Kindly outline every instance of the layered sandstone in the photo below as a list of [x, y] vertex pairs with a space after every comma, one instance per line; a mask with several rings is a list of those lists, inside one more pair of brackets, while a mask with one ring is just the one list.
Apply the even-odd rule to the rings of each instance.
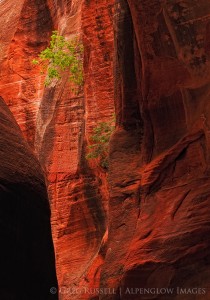
[[[56, 252], [57, 270], [60, 287], [93, 286], [99, 287], [99, 269], [103, 261], [102, 253], [98, 254], [101, 246], [106, 239], [104, 235], [106, 231], [106, 214], [108, 202], [108, 194], [106, 174], [103, 170], [97, 168], [94, 162], [86, 161], [86, 147], [93, 129], [99, 121], [109, 120], [114, 110], [113, 96], [112, 53], [113, 55], [112, 3], [80, 1], [50, 1], [38, 0], [36, 1], [20, 1], [18, 7], [6, 1], [0, 3], [0, 7], [3, 11], [2, 24], [7, 20], [4, 36], [4, 46], [1, 65], [0, 92], [13, 112], [26, 138], [36, 153], [46, 173], [48, 180], [48, 190], [51, 201], [53, 234]], [[72, 93], [72, 87], [68, 80], [68, 76], [64, 75], [61, 81], [46, 88], [43, 84], [44, 76], [40, 74], [40, 68], [32, 66], [32, 60], [47, 46], [51, 33], [55, 28], [69, 40], [76, 35], [80, 35], [84, 42], [85, 51], [84, 56], [85, 80], [86, 84], [84, 88], [85, 98], [83, 93], [76, 95]], [[63, 299], [69, 299], [70, 295], [62, 295]], [[13, 24], [12, 32], [10, 24]]]
[[[117, 294], [101, 295], [101, 299], [167, 299], [167, 296], [141, 295], [126, 295], [126, 287], [209, 287], [209, 211], [208, 206], [209, 192], [209, 106], [208, 101], [210, 76], [209, 69], [209, 16], [210, 6], [206, 0], [141, 1], [129, 0], [54, 1], [50, 0], [22, 1], [17, 2], [4, 0], [0, 5], [2, 16], [0, 24], [4, 29], [1, 34], [2, 44], [0, 55], [1, 68], [0, 79], [0, 92], [13, 112], [26, 138], [34, 149], [48, 177], [48, 188], [51, 201], [53, 234], [56, 249], [57, 267], [62, 300], [100, 298], [95, 294], [70, 295], [67, 288], [78, 287], [113, 287]], [[56, 29], [68, 39], [80, 34], [84, 44], [84, 94], [74, 95], [66, 74], [58, 84], [44, 88], [42, 76], [38, 67], [33, 67], [31, 61], [48, 44], [52, 29]], [[117, 127], [110, 144], [110, 165], [109, 176], [98, 166], [96, 161], [87, 161], [85, 157], [91, 134], [98, 121], [108, 121], [114, 112], [114, 101], [116, 111]], [[170, 296], [175, 299], [195, 299], [193, 295], [177, 295]], [[198, 299], [209, 299], [209, 294], [198, 296]]]
[[[98, 170], [94, 164], [89, 165], [85, 158], [88, 139], [97, 122], [109, 119], [113, 112], [112, 53], [113, 42], [110, 12], [104, 3], [98, 4], [92, 2], [90, 4], [75, 2], [79, 5], [75, 8], [75, 3], [69, 11], [66, 6], [66, 16], [57, 17], [59, 31], [69, 39], [76, 34], [80, 35], [84, 42], [85, 54], [84, 60], [85, 80], [84, 94], [74, 95], [71, 90], [71, 85], [68, 81], [68, 75], [64, 76], [56, 86], [52, 86], [45, 90], [37, 117], [36, 141], [35, 146], [41, 163], [45, 166], [49, 182], [49, 192], [53, 214], [52, 223], [57, 259], [57, 269], [62, 299], [77, 299], [81, 297], [89, 299], [90, 295], [70, 295], [67, 290], [76, 287], [99, 287], [100, 267], [103, 261], [103, 256], [99, 252], [106, 229], [106, 213], [108, 197], [106, 175], [102, 170]], [[95, 14], [98, 14], [100, 21], [100, 29]]]
[[[116, 63], [116, 98], [118, 127], [111, 141], [110, 158], [110, 173], [109, 177], [111, 193], [109, 205], [110, 221], [109, 226], [108, 249], [101, 278], [102, 286], [111, 286], [119, 290], [121, 299], [180, 299], [209, 299], [210, 274], [209, 270], [210, 248], [209, 238], [210, 228], [209, 219], [210, 215], [209, 202], [210, 197], [209, 158], [209, 91], [210, 87], [209, 58], [209, 19], [210, 5], [205, 1], [130, 1], [118, 1], [118, 12], [115, 17]], [[138, 293], [132, 295], [125, 292], [127, 287], [150, 288], [174, 288], [174, 295], [142, 295]], [[186, 294], [180, 296], [177, 292], [176, 287], [192, 288], [197, 287], [206, 288], [205, 294], [198, 295]], [[118, 299], [118, 296], [106, 296], [102, 299]]]
[[10, 299], [37, 300], [58, 299], [57, 293], [50, 293], [51, 288], [57, 289], [57, 281], [55, 269], [55, 262], [50, 223], [50, 210], [44, 178], [40, 165], [32, 153], [23, 137], [19, 128], [8, 108], [0, 97], [0, 158], [1, 162], [0, 173], [0, 198], [1, 202], [0, 219], [1, 248], [0, 253], [1, 270], [0, 275], [0, 295], [1, 299], [10, 300]]

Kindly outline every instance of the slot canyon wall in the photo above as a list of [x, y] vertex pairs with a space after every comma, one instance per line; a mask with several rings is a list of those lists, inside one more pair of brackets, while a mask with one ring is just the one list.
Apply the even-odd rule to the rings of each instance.
[[0, 143], [1, 147], [0, 154], [1, 165], [0, 172], [0, 203], [1, 207], [0, 214], [0, 234], [2, 239], [0, 253], [0, 262], [1, 266], [0, 279], [0, 297], [5, 300], [18, 299], [26, 300], [29, 299], [34, 300], [38, 299], [43, 300], [58, 299], [57, 295], [48, 293], [51, 287], [57, 288], [57, 282], [55, 266], [55, 260], [51, 230], [50, 221], [50, 209], [44, 177], [41, 167], [28, 145], [22, 136], [21, 131], [4, 101], [0, 97]]
[[[97, 168], [95, 162], [87, 162], [85, 158], [86, 145], [96, 122], [109, 120], [114, 113], [113, 80], [113, 32], [112, 28], [113, 6], [111, 1], [85, 1], [42, 1], [20, 1], [19, 3], [6, 1], [0, 3], [2, 14], [0, 21], [3, 29], [1, 39], [2, 43], [0, 81], [0, 93], [13, 113], [25, 137], [34, 151], [46, 172], [52, 215], [51, 219], [57, 266], [57, 274], [60, 286], [63, 290], [80, 286], [85, 287], [98, 287], [100, 275], [99, 271], [104, 258], [104, 249], [100, 250], [105, 243], [107, 226], [106, 215], [108, 204], [107, 174], [101, 169]], [[44, 76], [40, 72], [39, 67], [33, 66], [32, 61], [49, 43], [51, 33], [55, 28], [68, 39], [80, 34], [84, 40], [85, 52], [84, 64], [85, 74], [85, 82], [84, 93], [75, 96], [72, 92], [72, 87], [65, 75], [57, 85], [44, 88]], [[70, 295], [63, 292], [60, 299], [78, 299], [78, 295]], [[85, 298], [91, 297], [86, 293]]]
[[[51, 219], [61, 300], [76, 299], [99, 299], [97, 293], [69, 294], [68, 288], [113, 288], [117, 294], [100, 295], [100, 299], [168, 299], [166, 295], [129, 295], [125, 288], [180, 287], [187, 288], [198, 287], [207, 289], [200, 295], [180, 295], [175, 291], [170, 299], [209, 299], [210, 275], [209, 267], [210, 259], [210, 218], [209, 200], [210, 196], [209, 157], [209, 118], [210, 70], [209, 66], [210, 44], [210, 4], [204, 0], [150, 0], [98, 0], [59, 0], [10, 1], [6, 0], [0, 2], [1, 43], [0, 48], [0, 93], [13, 113], [27, 141], [36, 154], [46, 174], [52, 214]], [[57, 29], [68, 39], [80, 34], [84, 44], [84, 93], [74, 96], [66, 74], [58, 83], [44, 88], [44, 75], [40, 74], [40, 68], [32, 66], [32, 61], [48, 44], [53, 29]], [[108, 174], [93, 161], [85, 158], [92, 131], [99, 121], [109, 121], [114, 111], [116, 112], [116, 129], [110, 141], [110, 165]]]

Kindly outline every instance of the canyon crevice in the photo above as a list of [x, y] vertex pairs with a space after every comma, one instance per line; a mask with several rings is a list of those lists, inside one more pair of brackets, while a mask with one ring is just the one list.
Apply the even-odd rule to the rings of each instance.
[[[61, 300], [89, 299], [168, 299], [168, 295], [143, 295], [126, 293], [126, 288], [205, 288], [205, 294], [171, 294], [170, 299], [209, 299], [210, 271], [209, 267], [210, 257], [210, 209], [208, 204], [210, 196], [209, 126], [210, 120], [209, 96], [210, 92], [210, 4], [204, 0], [162, 0], [119, 0], [56, 0], [12, 1], [5, 0], [0, 3], [0, 24], [2, 28], [0, 55], [0, 94], [11, 110], [25, 138], [36, 155], [46, 175], [51, 209], [51, 223], [56, 255], [56, 264]], [[67, 40], [80, 35], [84, 46], [84, 90], [77, 95], [72, 91], [72, 85], [65, 73], [59, 82], [54, 82], [48, 87], [43, 86], [45, 74], [40, 74], [40, 66], [33, 66], [32, 61], [48, 45], [52, 30], [58, 30]], [[110, 140], [109, 169], [107, 173], [96, 160], [86, 158], [93, 130], [99, 122], [109, 122], [115, 112], [116, 117], [116, 128]], [[69, 294], [68, 289], [102, 289], [111, 288], [117, 293], [98, 295], [97, 291], [91, 293]]]
[[1, 269], [0, 278], [0, 294], [1, 298], [7, 300], [12, 299], [33, 300], [38, 299], [43, 300], [58, 299], [57, 294], [49, 294], [51, 288], [57, 289], [57, 281], [55, 267], [55, 261], [50, 222], [50, 210], [44, 176], [40, 165], [26, 142], [23, 138], [19, 127], [4, 101], [0, 97], [0, 143], [1, 147], [0, 154], [1, 163], [0, 174], [0, 198], [1, 202], [0, 221], [0, 232], [2, 240], [0, 254]]

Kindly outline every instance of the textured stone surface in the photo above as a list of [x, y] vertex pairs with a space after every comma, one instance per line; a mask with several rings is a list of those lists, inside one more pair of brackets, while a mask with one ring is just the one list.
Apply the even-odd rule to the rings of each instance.
[[[115, 38], [117, 47], [116, 52], [116, 99], [118, 128], [112, 138], [110, 155], [111, 159], [109, 180], [111, 189], [109, 207], [110, 218], [107, 251], [101, 279], [102, 286], [121, 287], [121, 299], [191, 299], [208, 299], [210, 282], [209, 264], [210, 254], [210, 245], [208, 237], [210, 232], [209, 219], [210, 215], [209, 202], [210, 197], [209, 158], [209, 70], [209, 18], [210, 6], [207, 1], [133, 1], [118, 1], [118, 12], [115, 16]], [[154, 295], [126, 294], [126, 287], [150, 288], [149, 287], [163, 288], [171, 287], [175, 289], [173, 295]], [[206, 288], [206, 295], [180, 295], [176, 293], [176, 286], [186, 288], [201, 287]], [[118, 299], [119, 296], [104, 296], [103, 299]]]
[[[209, 215], [209, 108], [210, 70], [209, 66], [210, 46], [210, 27], [209, 22], [210, 6], [208, 1], [186, 0], [131, 0], [51, 1], [37, 0], [32, 2], [26, 1], [4, 1], [0, 3], [1, 12], [0, 25], [4, 29], [1, 34], [2, 43], [0, 51], [0, 92], [13, 112], [26, 138], [35, 149], [41, 163], [47, 174], [51, 201], [53, 234], [56, 248], [57, 268], [60, 286], [63, 290], [62, 300], [85, 299], [97, 299], [97, 295], [70, 295], [65, 288], [78, 287], [112, 287], [119, 291], [117, 295], [104, 295], [99, 299], [118, 299], [121, 290], [121, 299], [168, 299], [166, 295], [125, 295], [126, 287], [209, 287]], [[44, 89], [39, 69], [31, 66], [31, 60], [47, 45], [52, 28], [69, 38], [77, 34], [82, 36], [84, 43], [84, 71], [85, 79], [84, 94], [74, 96], [66, 75], [57, 85]], [[117, 129], [112, 138], [110, 153], [110, 171], [108, 183], [105, 174], [93, 161], [86, 161], [85, 156], [91, 133], [97, 122], [109, 120], [113, 112], [114, 92], [115, 85], [115, 102], [117, 121]], [[209, 299], [210, 295], [179, 295], [173, 294], [171, 299]], [[112, 21], [114, 25], [115, 38], [113, 39]], [[113, 60], [115, 73], [113, 78]]]
[[0, 233], [1, 237], [0, 260], [1, 267], [0, 278], [0, 295], [1, 299], [9, 300], [14, 299], [38, 299], [43, 300], [58, 299], [57, 294], [50, 293], [50, 288], [54, 287], [57, 288], [57, 282], [55, 270], [55, 263], [50, 224], [50, 211], [44, 177], [40, 166], [22, 136], [20, 130], [8, 108], [0, 97], [0, 159], [1, 163], [0, 172], [0, 200], [1, 204], [0, 217]]
[[9, 1], [4, 1], [0, 4], [0, 8], [3, 13], [0, 19], [0, 24], [3, 29], [1, 34], [2, 46], [0, 54], [1, 67], [0, 76], [0, 94], [3, 97], [13, 113], [24, 134], [32, 147], [34, 142], [36, 123], [36, 115], [43, 92], [43, 84], [44, 76], [40, 74], [40, 70], [32, 65], [32, 61], [38, 54], [41, 50], [47, 46], [48, 40], [53, 26], [50, 11], [45, 0], [38, 0], [36, 1]]
[[[0, 3], [0, 8], [4, 13], [0, 21], [3, 26], [6, 18], [9, 22], [5, 28], [0, 79], [0, 92], [13, 112], [25, 136], [36, 152], [39, 159], [47, 174], [49, 195], [51, 200], [53, 237], [55, 242], [58, 278], [61, 287], [73, 287], [81, 284], [87, 286], [99, 286], [99, 268], [103, 260], [102, 254], [98, 254], [106, 229], [105, 219], [108, 201], [108, 195], [106, 175], [102, 170], [96, 169], [96, 162], [87, 162], [85, 158], [86, 146], [91, 133], [97, 122], [109, 120], [113, 112], [113, 94], [112, 63], [113, 43], [111, 1], [102, 2], [93, 1], [89, 4], [85, 1], [82, 7], [82, 1], [51, 1], [37, 0], [31, 2], [21, 0], [17, 10], [14, 0], [13, 6], [7, 1]], [[40, 75], [40, 69], [31, 64], [32, 59], [46, 46], [53, 29], [58, 29], [60, 33], [69, 39], [76, 35], [81, 34], [84, 40], [85, 54], [85, 74], [86, 78], [85, 95], [74, 95], [71, 90], [72, 86], [67, 79], [67, 75], [62, 78], [61, 82], [44, 89], [43, 83], [44, 77]], [[62, 299], [72, 297], [68, 295], [62, 295]], [[14, 24], [13, 28], [10, 24]]]
[[[38, 116], [46, 116], [42, 120], [47, 123], [47, 127], [39, 126], [41, 132], [43, 128], [46, 128], [42, 139], [37, 139], [37, 145], [42, 145], [39, 151], [40, 155], [40, 161], [46, 165], [50, 183], [49, 190], [52, 200], [54, 237], [57, 253], [57, 267], [60, 286], [66, 288], [99, 286], [100, 272], [100, 266], [103, 261], [103, 256], [99, 251], [106, 228], [106, 221], [105, 221], [108, 197], [106, 174], [96, 168], [93, 162], [89, 165], [85, 158], [86, 146], [90, 135], [97, 122], [109, 119], [113, 112], [112, 58], [111, 53], [113, 46], [113, 37], [111, 33], [111, 17], [107, 8], [103, 3], [97, 4], [94, 0], [89, 6], [84, 2], [80, 16], [81, 20], [85, 51], [85, 86], [84, 91], [85, 95], [73, 96], [70, 87], [64, 77], [59, 86], [46, 92], [43, 99]], [[81, 296], [62, 293], [62, 299], [78, 299], [78, 297], [91, 298], [88, 294]], [[97, 14], [101, 20], [102, 29], [97, 27]], [[68, 36], [68, 30], [72, 27], [68, 26], [62, 31]], [[49, 101], [52, 108], [50, 112], [53, 117], [49, 120]], [[76, 32], [80, 32], [79, 27]], [[37, 130], [37, 138], [39, 133]]]

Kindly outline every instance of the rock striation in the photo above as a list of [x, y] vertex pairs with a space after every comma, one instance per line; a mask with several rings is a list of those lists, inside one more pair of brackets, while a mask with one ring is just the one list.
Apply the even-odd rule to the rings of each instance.
[[[126, 288], [174, 288], [171, 299], [209, 299], [210, 274], [209, 269], [210, 254], [209, 233], [210, 229], [209, 222], [210, 212], [208, 203], [210, 194], [209, 161], [209, 104], [210, 74], [209, 70], [210, 44], [210, 4], [204, 0], [140, 0], [83, 0], [68, 0], [56, 1], [48, 0], [22, 1], [5, 0], [0, 3], [2, 15], [0, 19], [2, 44], [0, 51], [0, 93], [12, 111], [25, 137], [35, 152], [48, 178], [48, 192], [51, 200], [53, 237], [56, 250], [57, 270], [62, 300], [99, 299], [98, 293], [70, 294], [68, 288], [113, 288], [116, 294], [100, 295], [100, 299], [167, 299], [168, 295], [143, 295], [126, 293]], [[77, 34], [82, 38], [84, 46], [84, 92], [76, 96], [72, 91], [72, 87], [65, 73], [60, 82], [45, 89], [39, 67], [32, 67], [31, 60], [48, 45], [51, 32], [56, 29], [69, 40]], [[117, 125], [110, 144], [110, 166], [108, 175], [93, 161], [86, 160], [87, 147], [94, 127], [101, 121], [109, 121], [115, 109]], [[176, 287], [189, 288], [195, 287], [206, 288], [204, 295], [179, 294]]]
[[[113, 13], [112, 0], [106, 3], [94, 1], [51, 1], [37, 0], [32, 2], [26, 1], [21, 1], [17, 4], [6, 1], [0, 2], [0, 8], [4, 15], [0, 20], [3, 24], [7, 20], [5, 28], [0, 79], [0, 93], [12, 111], [25, 137], [36, 153], [47, 176], [49, 197], [51, 202], [52, 216], [51, 220], [56, 253], [57, 271], [60, 287], [91, 286], [99, 286], [99, 270], [103, 260], [102, 254], [98, 254], [107, 228], [106, 215], [108, 204], [108, 192], [106, 174], [100, 169], [96, 168], [95, 162], [86, 161], [86, 147], [93, 129], [98, 122], [109, 120], [114, 111], [113, 88], [113, 41], [112, 18]], [[72, 87], [65, 75], [58, 84], [45, 88], [43, 83], [45, 75], [40, 74], [40, 68], [32, 66], [32, 61], [49, 42], [51, 32], [55, 28], [69, 40], [76, 35], [80, 35], [84, 42], [84, 54], [85, 82], [84, 92], [76, 96], [72, 91]], [[70, 299], [68, 294], [61, 299]]]
[[[210, 83], [208, 43], [210, 5], [205, 1], [128, 1], [118, 1], [115, 22], [116, 91], [117, 129], [112, 138], [110, 153], [110, 173], [109, 177], [110, 187], [108, 249], [101, 277], [102, 286], [110, 286], [118, 289], [122, 299], [192, 299], [209, 299], [210, 275], [209, 271], [210, 245], [208, 237], [210, 231], [209, 216], [210, 183], [209, 170], [209, 93]], [[126, 293], [127, 287], [132, 288], [173, 288], [173, 295], [155, 294]], [[180, 295], [176, 287], [186, 288], [205, 287], [205, 293], [196, 294], [188, 293]], [[105, 296], [101, 299], [119, 299], [112, 296]]]

